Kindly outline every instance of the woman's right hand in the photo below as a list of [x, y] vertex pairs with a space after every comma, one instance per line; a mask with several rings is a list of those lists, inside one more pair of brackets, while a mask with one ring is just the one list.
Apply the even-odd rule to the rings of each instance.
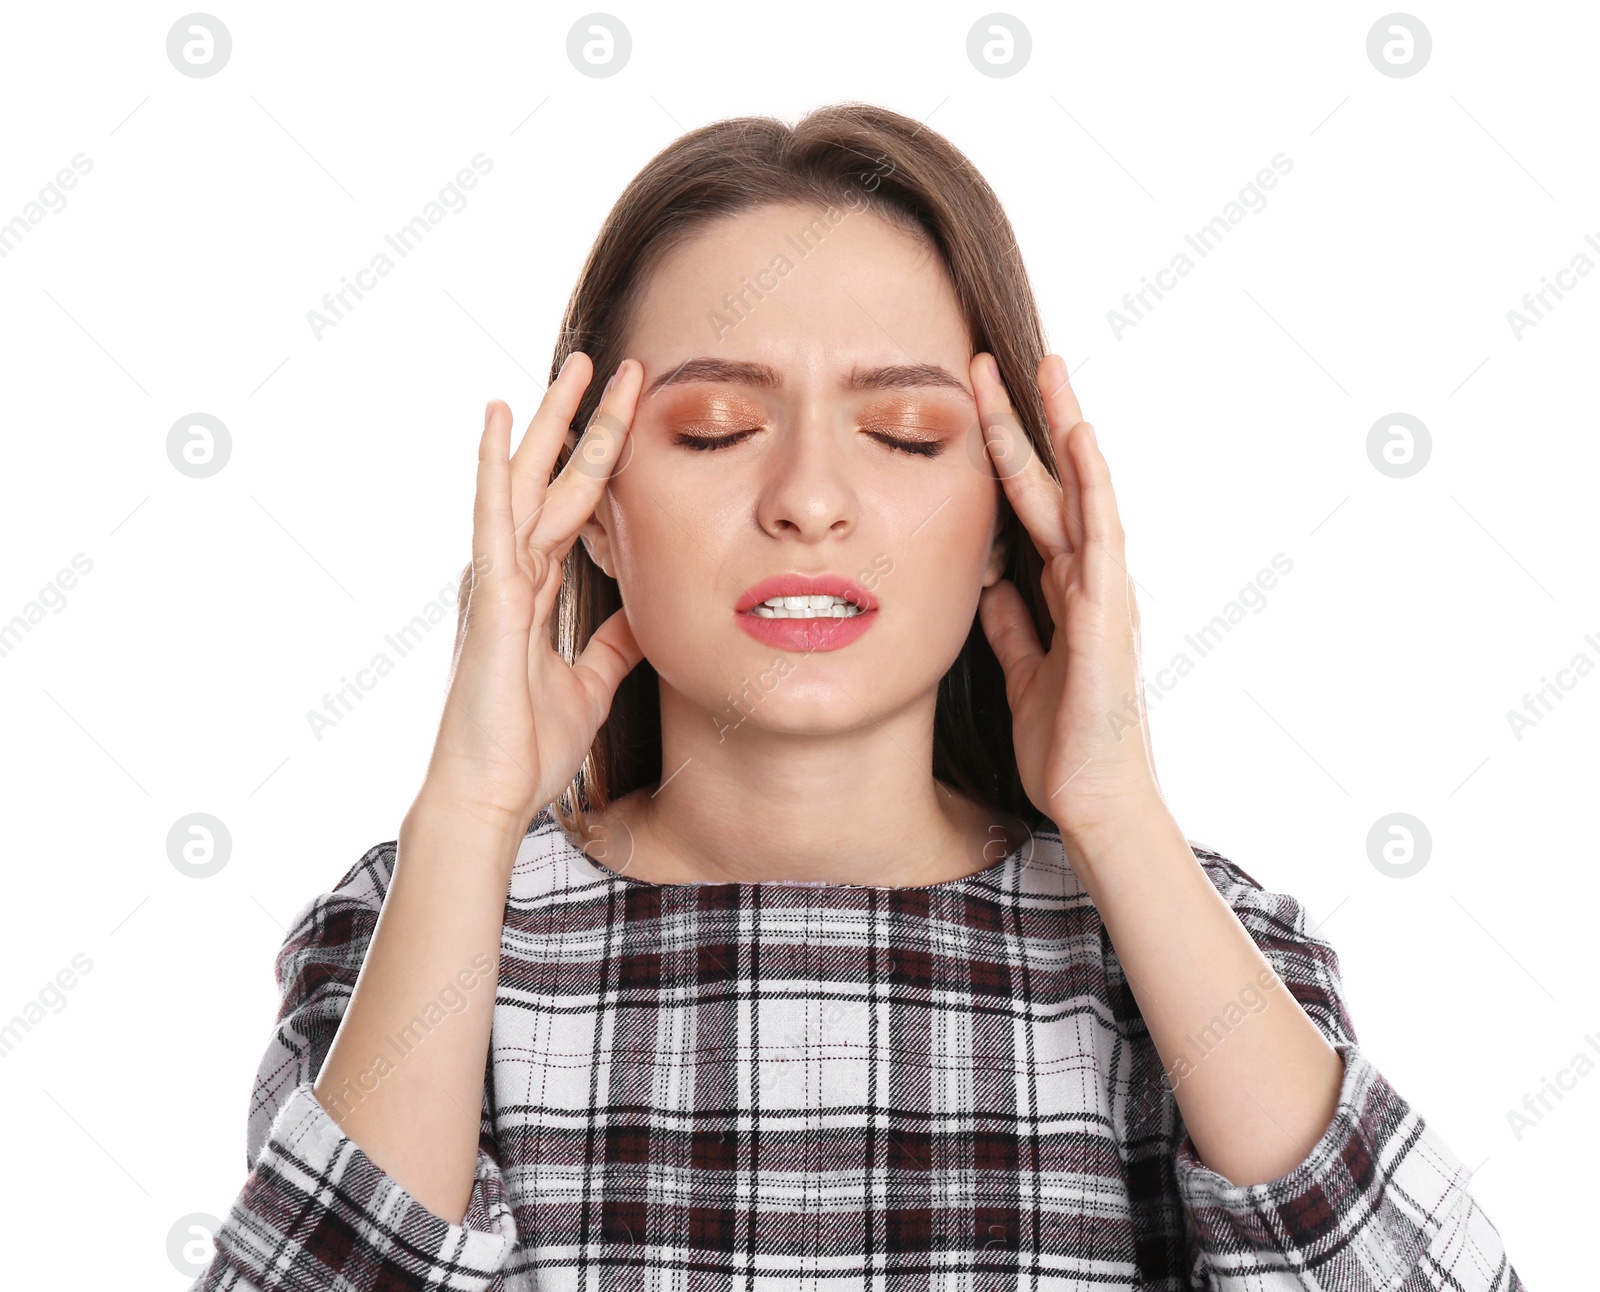
[[548, 388], [514, 455], [510, 455], [511, 411], [503, 401], [490, 401], [479, 451], [473, 531], [473, 562], [463, 576], [454, 658], [448, 693], [421, 797], [481, 816], [521, 836], [535, 813], [559, 796], [582, 764], [622, 680], [643, 657], [622, 609], [603, 622], [570, 667], [550, 643], [549, 623], [560, 591], [564, 558], [595, 509], [626, 443], [642, 383], [642, 364], [625, 359], [602, 397], [599, 409], [556, 480], [548, 479], [594, 370], [589, 355], [574, 351]]

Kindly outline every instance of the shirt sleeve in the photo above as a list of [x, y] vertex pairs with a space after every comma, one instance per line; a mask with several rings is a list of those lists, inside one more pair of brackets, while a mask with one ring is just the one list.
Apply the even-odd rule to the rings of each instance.
[[391, 841], [371, 849], [330, 892], [318, 896], [299, 911], [275, 963], [281, 1002], [276, 1027], [259, 1067], [247, 1126], [247, 1179], [215, 1237], [215, 1255], [190, 1292], [401, 1292], [405, 1289], [446, 1289], [452, 1292], [498, 1292], [510, 1286], [500, 1274], [518, 1240], [494, 1141], [486, 1091], [475, 1178], [466, 1215], [458, 1226], [436, 1215], [410, 1196], [349, 1138], [313, 1094], [313, 1086], [350, 999], [393, 871], [395, 844]]
[[1337, 1050], [1345, 1064], [1336, 1110], [1327, 1129], [1304, 1160], [1276, 1179], [1242, 1187], [1205, 1165], [1185, 1130], [1175, 1152], [1180, 1199], [1193, 1244], [1191, 1286], [1219, 1292], [1287, 1292], [1291, 1289], [1368, 1289], [1380, 1292], [1525, 1292], [1496, 1228], [1468, 1190], [1470, 1172], [1360, 1049], [1342, 993], [1337, 955], [1330, 944], [1307, 931], [1304, 908], [1290, 895], [1266, 891], [1232, 862], [1198, 847], [1195, 854], [1293, 997]]

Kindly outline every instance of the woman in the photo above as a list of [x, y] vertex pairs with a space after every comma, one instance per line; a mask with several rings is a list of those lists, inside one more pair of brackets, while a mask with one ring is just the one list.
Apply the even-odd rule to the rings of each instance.
[[201, 1288], [935, 1288], [1522, 1288], [1456, 1159], [1357, 1047], [1332, 948], [1306, 930], [1303, 908], [1183, 836], [1156, 781], [1138, 670], [1138, 616], [1107, 464], [1043, 330], [1004, 212], [970, 163], [934, 132], [882, 108], [851, 104], [816, 111], [792, 129], [768, 118], [726, 121], [689, 133], [654, 159], [615, 204], [570, 301], [550, 387], [513, 455], [507, 406], [488, 405], [451, 687], [425, 781], [399, 830], [302, 911], [278, 961], [284, 1004], [250, 1117], [250, 1172]]

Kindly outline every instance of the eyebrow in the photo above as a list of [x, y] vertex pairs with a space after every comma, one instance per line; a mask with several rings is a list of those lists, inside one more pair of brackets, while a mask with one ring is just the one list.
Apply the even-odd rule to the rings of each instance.
[[[766, 364], [705, 357], [689, 359], [651, 381], [640, 398], [648, 398], [667, 386], [700, 382], [719, 382], [771, 389], [781, 388], [783, 381], [778, 370]], [[855, 391], [895, 389], [946, 388], [971, 396], [967, 386], [941, 365], [924, 363], [891, 365], [868, 368], [853, 367], [843, 382], [843, 389]]]

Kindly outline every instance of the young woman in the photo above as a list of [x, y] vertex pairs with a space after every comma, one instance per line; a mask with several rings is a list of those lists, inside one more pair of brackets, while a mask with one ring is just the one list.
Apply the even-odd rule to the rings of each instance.
[[1332, 947], [1308, 931], [1302, 906], [1185, 837], [1157, 785], [1140, 682], [1137, 612], [1108, 465], [1042, 327], [1006, 216], [986, 183], [946, 139], [886, 109], [849, 103], [801, 120], [735, 119], [690, 132], [643, 169], [608, 217], [568, 308], [548, 390], [513, 454], [508, 407], [488, 405], [452, 680], [428, 772], [395, 842], [378, 845], [300, 914], [277, 964], [284, 1002], [250, 1114], [250, 1172], [198, 1287], [270, 1289], [1279, 1288], [1521, 1289], [1463, 1166], [1357, 1046]]

